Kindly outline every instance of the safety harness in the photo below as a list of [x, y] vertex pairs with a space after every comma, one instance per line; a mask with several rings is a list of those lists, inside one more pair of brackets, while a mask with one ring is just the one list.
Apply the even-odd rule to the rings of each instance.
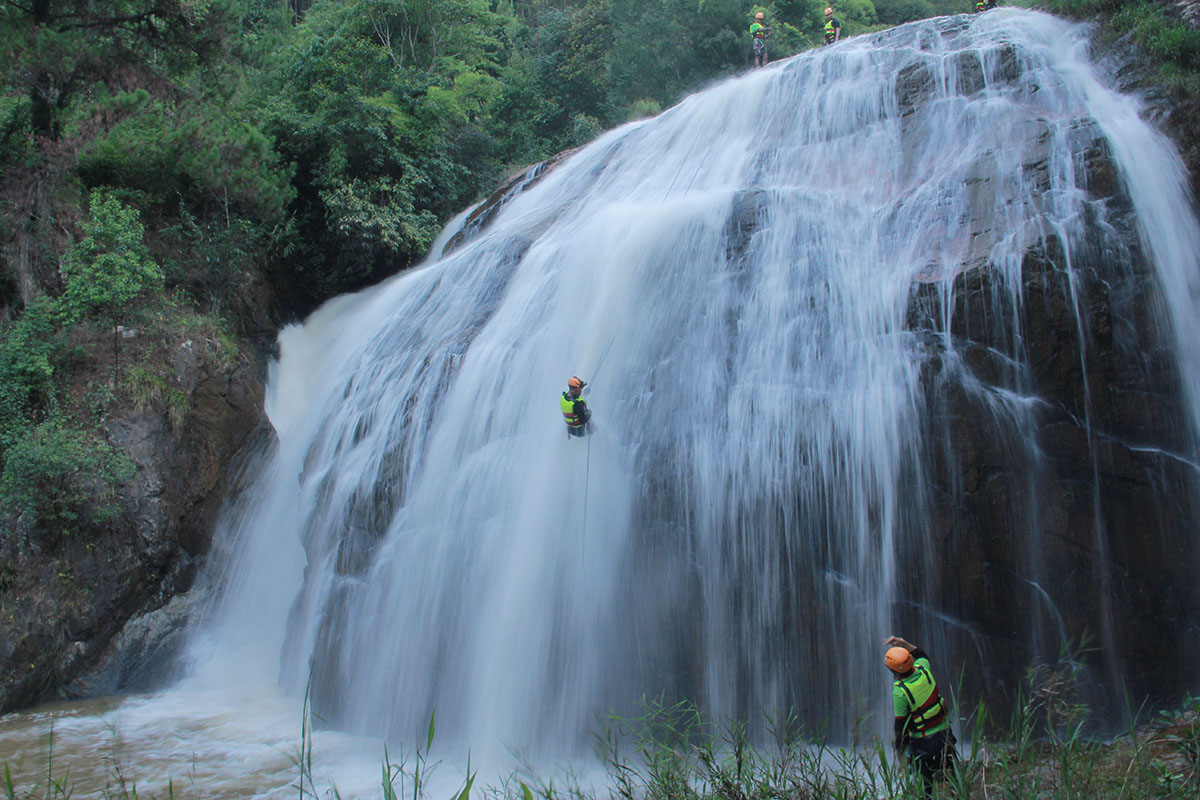
[[829, 44], [834, 42], [836, 37], [835, 27], [840, 27], [832, 17], [826, 20], [824, 28], [824, 43]]
[[927, 669], [922, 665], [918, 665], [913, 668], [921, 680], [912, 682], [917, 692], [924, 695], [927, 690], [928, 694], [920, 703], [904, 679], [898, 679], [894, 682], [907, 694], [911, 708], [905, 726], [906, 734], [915, 738], [923, 738], [944, 721], [947, 715], [946, 705], [940, 696], [936, 683]]
[[560, 403], [561, 409], [568, 427], [573, 428], [579, 428], [586, 424], [587, 420], [587, 415], [576, 411], [576, 402], [585, 402], [580, 398], [572, 398], [568, 392], [564, 392]]

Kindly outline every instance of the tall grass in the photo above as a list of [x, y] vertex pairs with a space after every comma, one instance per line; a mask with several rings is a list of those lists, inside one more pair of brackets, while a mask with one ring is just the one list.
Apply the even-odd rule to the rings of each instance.
[[[469, 763], [462, 781], [449, 797], [432, 795], [430, 778], [441, 763], [431, 759], [436, 729], [432, 715], [425, 740], [396, 762], [384, 747], [378, 795], [385, 800], [647, 800], [891, 800], [922, 797], [920, 781], [886, 743], [876, 740], [865, 746], [842, 746], [804, 728], [793, 715], [765, 718], [765, 734], [752, 739], [746, 721], [717, 722], [706, 718], [693, 704], [643, 701], [637, 716], [606, 718], [596, 739], [596, 755], [605, 773], [603, 787], [585, 786], [571, 773], [545, 777], [527, 766], [489, 785], [480, 784]], [[982, 702], [959, 715], [955, 725], [960, 750], [957, 768], [936, 786], [936, 797], [989, 800], [1168, 800], [1200, 797], [1200, 698], [1187, 697], [1180, 707], [1134, 722], [1118, 736], [1101, 740], [1084, 735], [1088, 713], [1055, 683], [1058, 673], [1033, 670], [1006, 726], [998, 734]], [[47, 739], [44, 777], [19, 787], [7, 763], [0, 770], [0, 797], [9, 800], [64, 800], [95, 796], [104, 800], [151, 800], [113, 766], [109, 783], [101, 789], [81, 789], [55, 757], [53, 729]], [[340, 800], [337, 788], [320, 789], [314, 770], [313, 715], [306, 695], [298, 750], [293, 762], [299, 780], [291, 786], [301, 800]], [[179, 797], [205, 797], [204, 786], [193, 783]], [[176, 786], [170, 782], [163, 799], [176, 797]]]

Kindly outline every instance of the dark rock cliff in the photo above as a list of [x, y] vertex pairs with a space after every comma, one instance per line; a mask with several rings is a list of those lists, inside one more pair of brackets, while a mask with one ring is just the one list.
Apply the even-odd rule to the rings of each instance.
[[[1141, 253], [1101, 242], [1072, 254], [1073, 282], [1063, 250], [1054, 239], [1028, 253], [1022, 265], [1023, 293], [1019, 310], [997, 302], [996, 277], [983, 265], [956, 278], [950, 309], [931, 285], [914, 285], [908, 314], [912, 330], [931, 332], [947, 310], [953, 337], [930, 336], [923, 376], [934, 473], [932, 527], [934, 580], [904, 587], [910, 602], [896, 610], [906, 627], [944, 644], [950, 664], [961, 664], [968, 696], [987, 696], [1000, 710], [1016, 699], [1019, 678], [1032, 666], [1072, 670], [1081, 680], [1079, 700], [1115, 719], [1123, 713], [1125, 698], [1104, 693], [1099, 687], [1125, 686], [1129, 697], [1167, 705], [1194, 687], [1194, 676], [1178, 667], [1200, 659], [1196, 625], [1200, 617], [1200, 595], [1193, 580], [1200, 553], [1194, 530], [1198, 478], [1189, 456], [1193, 448], [1170, 343], [1157, 324], [1160, 289]], [[1037, 398], [1036, 430], [1018, 430], [995, 401], [1006, 392]], [[1110, 179], [1111, 165], [1098, 149], [1088, 163], [1093, 188], [1111, 208], [1128, 203]], [[1035, 532], [1033, 540], [1012, 535], [1016, 529]], [[915, 563], [900, 571], [915, 575], [922, 567]], [[1119, 240], [1137, 242], [1127, 228]], [[1117, 214], [1120, 227], [1133, 223]]]
[[[913, 286], [907, 324], [928, 338], [923, 374], [927, 430], [933, 464], [932, 553], [914, 553], [901, 574], [919, 574], [931, 558], [934, 576], [922, 584], [909, 580], [897, 618], [945, 648], [949, 663], [960, 665], [967, 696], [985, 697], [1003, 714], [1023, 691], [1064, 692], [1115, 721], [1125, 713], [1127, 699], [1168, 705], [1195, 688], [1195, 676], [1179, 666], [1200, 661], [1200, 595], [1194, 581], [1200, 550], [1194, 532], [1200, 483], [1171, 333], [1158, 321], [1165, 318], [1161, 290], [1142, 249], [1128, 196], [1102, 136], [1087, 125], [1074, 132], [1085, 154], [1082, 165], [1097, 218], [1087, 220], [1084, 241], [1066, 246], [1052, 234], [1027, 251], [1021, 269], [1019, 308], [1005, 295], [1000, 278], [986, 262], [970, 265], [954, 280], [948, 309], [943, 291], [931, 284]], [[1175, 141], [1197, 188], [1200, 184], [1200, 131], [1197, 98], [1164, 90], [1152, 80], [1157, 66], [1128, 39], [1100, 48], [1097, 54], [1123, 92], [1142, 94], [1145, 116]], [[1035, 430], [1017, 430], [997, 397], [1037, 397]], [[919, 94], [921, 86], [900, 80], [897, 94]], [[1012, 536], [1013, 530], [1033, 531], [1033, 540]], [[1028, 674], [1034, 686], [1017, 685]], [[950, 337], [940, 334], [946, 319]]]
[[105, 439], [125, 452], [138, 468], [135, 476], [121, 488], [122, 510], [117, 519], [91, 525], [56, 548], [35, 548], [21, 555], [22, 570], [10, 572], [0, 588], [0, 713], [58, 696], [83, 696], [148, 686], [166, 677], [167, 658], [179, 645], [190, 602], [179, 596], [191, 588], [197, 565], [208, 548], [213, 525], [228, 485], [229, 466], [254, 430], [263, 426], [263, 358], [252, 350], [231, 362], [217, 357], [214, 342], [184, 338], [174, 346], [171, 384], [188, 400], [185, 415], [155, 402], [102, 421]]

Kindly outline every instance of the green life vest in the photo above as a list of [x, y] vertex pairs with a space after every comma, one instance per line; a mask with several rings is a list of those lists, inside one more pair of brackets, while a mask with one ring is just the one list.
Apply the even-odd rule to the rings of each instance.
[[568, 427], [575, 428], [582, 427], [587, 421], [587, 413], [578, 414], [576, 411], [576, 403], [582, 403], [586, 410], [586, 402], [581, 398], [571, 398], [568, 392], [564, 392], [561, 397], [560, 404], [561, 409]]
[[840, 24], [835, 25], [836, 20], [832, 18], [826, 19], [824, 30], [824, 43], [827, 44], [832, 43], [836, 37], [835, 28], [840, 26]]
[[762, 24], [756, 21], [750, 25], [750, 35], [754, 38], [765, 38], [766, 27]]
[[949, 727], [949, 723], [946, 705], [940, 696], [936, 682], [932, 676], [927, 659], [922, 658], [915, 661], [911, 675], [894, 680], [893, 697], [896, 718], [907, 717], [905, 724], [905, 734], [912, 738], [923, 738]]

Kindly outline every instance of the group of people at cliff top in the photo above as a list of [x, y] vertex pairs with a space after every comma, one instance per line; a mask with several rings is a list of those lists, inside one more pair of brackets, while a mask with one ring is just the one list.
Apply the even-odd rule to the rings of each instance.
[[[766, 40], [773, 30], [765, 25], [765, 13], [759, 10], [750, 26], [749, 32], [751, 37], [754, 62], [756, 67], [763, 67], [769, 61], [766, 44]], [[824, 9], [825, 22], [823, 37], [823, 45], [833, 44], [841, 39], [842, 23], [834, 17], [834, 11], [831, 6]], [[978, 13], [998, 7], [998, 0], [974, 0], [974, 11]]]
[[[755, 13], [755, 18], [750, 27], [753, 55], [756, 67], [764, 67], [769, 60], [766, 45], [766, 40], [773, 30], [765, 25], [765, 13], [760, 11]], [[827, 7], [825, 11], [824, 44], [828, 45], [840, 40], [841, 34], [841, 22], [834, 17], [832, 7]]]

